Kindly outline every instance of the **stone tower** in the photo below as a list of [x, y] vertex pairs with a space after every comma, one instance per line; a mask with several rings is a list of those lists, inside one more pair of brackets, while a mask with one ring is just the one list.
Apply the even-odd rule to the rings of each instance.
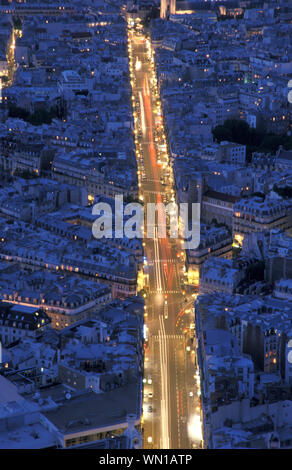
[[175, 14], [176, 12], [176, 0], [161, 0], [160, 7], [160, 18], [165, 19], [167, 19], [168, 18], [170, 14]]

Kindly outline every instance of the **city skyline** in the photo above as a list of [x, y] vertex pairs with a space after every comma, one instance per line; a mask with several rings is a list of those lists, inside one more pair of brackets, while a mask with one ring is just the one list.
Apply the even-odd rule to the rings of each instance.
[[[0, 449], [145, 450], [159, 459], [147, 463], [178, 463], [177, 451], [188, 452], [187, 465], [198, 451], [244, 449], [292, 449], [292, 128], [291, 101], [292, 65], [291, 4], [285, 0], [229, 0], [223, 1], [129, 0], [40, 1], [0, 0]], [[112, 460], [108, 457], [98, 463], [134, 466], [134, 460]], [[161, 450], [173, 450], [173, 459], [159, 460]]]

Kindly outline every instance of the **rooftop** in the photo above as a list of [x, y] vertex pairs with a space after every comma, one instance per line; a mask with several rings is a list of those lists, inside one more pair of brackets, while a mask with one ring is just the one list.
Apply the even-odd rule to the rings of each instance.
[[124, 387], [104, 393], [96, 394], [92, 392], [85, 393], [79, 396], [64, 400], [62, 404], [58, 409], [43, 413], [63, 434], [73, 434], [76, 432], [91, 430], [97, 428], [116, 426], [117, 423], [126, 423], [127, 414], [132, 413], [139, 416], [138, 383], [133, 383]]

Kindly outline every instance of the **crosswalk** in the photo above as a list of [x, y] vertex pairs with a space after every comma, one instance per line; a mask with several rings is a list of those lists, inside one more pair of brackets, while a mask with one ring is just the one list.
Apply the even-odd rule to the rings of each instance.
[[[158, 179], [153, 179], [147, 178], [147, 182], [151, 183], [154, 182], [155, 183], [156, 182], [160, 183], [160, 180]], [[147, 193], [147, 190], [146, 191]]]
[[[167, 290], [163, 291], [163, 294], [180, 294], [183, 292], [180, 290]], [[148, 290], [149, 294], [157, 294], [157, 290], [149, 290], [149, 292]]]
[[[182, 335], [176, 334], [167, 334], [163, 336], [167, 339], [183, 340], [186, 338]], [[159, 340], [161, 339], [161, 335], [151, 335], [151, 338], [155, 340]]]
[[162, 263], [173, 264], [177, 264], [177, 260], [176, 258], [172, 258], [170, 259], [162, 259], [149, 261], [148, 264], [150, 266], [154, 265], [154, 263], [159, 263], [159, 265], [162, 261]]
[[161, 194], [161, 192], [159, 191], [147, 190], [143, 190], [143, 193], [149, 195], [154, 195]]

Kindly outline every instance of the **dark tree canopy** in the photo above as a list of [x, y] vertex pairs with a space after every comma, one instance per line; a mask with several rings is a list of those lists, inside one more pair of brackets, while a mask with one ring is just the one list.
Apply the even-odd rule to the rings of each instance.
[[247, 155], [250, 156], [252, 152], [258, 151], [261, 152], [268, 152], [275, 153], [281, 144], [286, 150], [292, 150], [292, 136], [284, 135], [277, 135], [270, 133], [266, 133], [258, 129], [250, 128], [249, 124], [243, 120], [233, 119], [228, 119], [221, 125], [216, 126], [212, 131], [214, 139], [218, 142], [227, 141], [233, 142], [247, 146]]

